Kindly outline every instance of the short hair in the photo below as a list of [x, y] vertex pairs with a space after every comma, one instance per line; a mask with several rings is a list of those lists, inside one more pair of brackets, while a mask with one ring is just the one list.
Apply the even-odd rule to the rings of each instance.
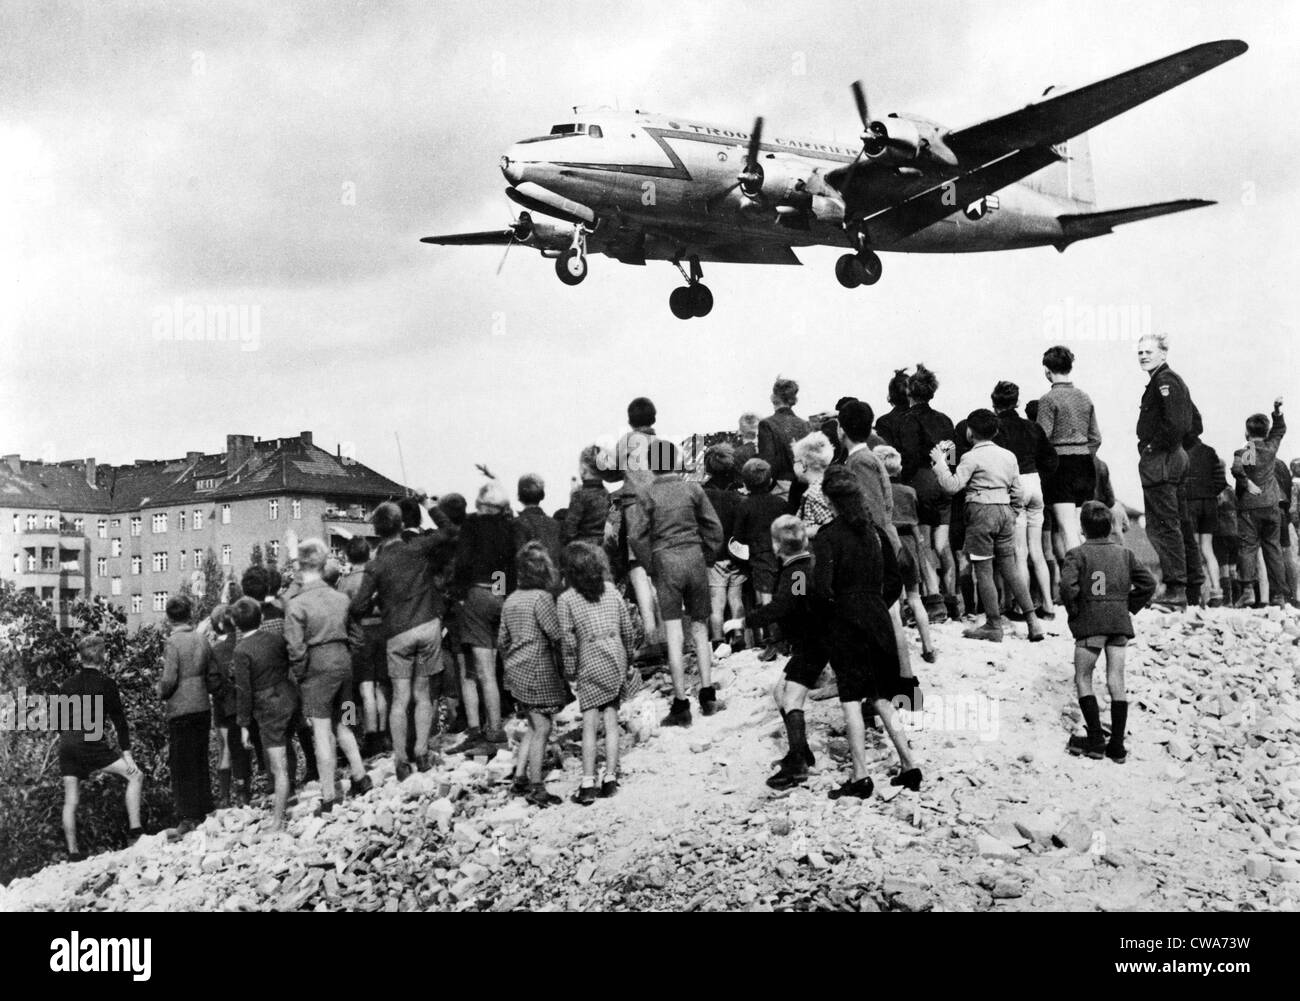
[[188, 622], [191, 618], [192, 606], [190, 599], [184, 595], [175, 595], [167, 600], [165, 608], [167, 619], [174, 623]]
[[654, 425], [657, 418], [657, 412], [655, 406], [651, 400], [645, 397], [637, 397], [628, 404], [627, 411], [628, 422], [630, 427], [645, 427]]
[[509, 498], [504, 488], [495, 480], [490, 480], [479, 489], [476, 500], [477, 506], [494, 508], [499, 511], [509, 510]]
[[517, 497], [522, 504], [533, 505], [540, 504], [545, 497], [545, 486], [543, 478], [537, 473], [526, 473], [519, 478], [517, 486]]
[[777, 544], [778, 552], [783, 556], [793, 556], [806, 550], [807, 536], [805, 525], [801, 519], [793, 515], [786, 514], [778, 517], [772, 522], [770, 530], [772, 540]]
[[915, 371], [908, 379], [908, 394], [911, 399], [924, 402], [933, 399], [939, 387], [939, 381], [936, 374], [923, 364], [917, 364]]
[[579, 458], [579, 466], [584, 478], [598, 478], [601, 472], [600, 463], [602, 451], [599, 445], [592, 444], [585, 447], [581, 452]]
[[566, 583], [587, 601], [593, 603], [599, 601], [605, 589], [605, 583], [609, 576], [609, 562], [603, 550], [590, 542], [576, 541], [571, 543], [563, 550], [561, 562]]
[[1247, 437], [1264, 437], [1269, 434], [1271, 427], [1271, 421], [1269, 417], [1262, 413], [1256, 413], [1247, 418], [1245, 425], [1246, 433]]
[[882, 444], [874, 448], [873, 452], [880, 461], [886, 472], [892, 478], [900, 475], [902, 471], [902, 461], [901, 454], [894, 447]]
[[418, 529], [422, 523], [422, 508], [418, 498], [407, 496], [401, 498], [398, 502], [404, 528]]
[[545, 545], [533, 539], [520, 547], [516, 555], [515, 563], [518, 589], [550, 589], [555, 582], [556, 570]]
[[712, 477], [727, 477], [735, 473], [735, 447], [726, 441], [708, 447], [704, 453], [703, 462], [706, 473]]
[[382, 503], [372, 512], [371, 521], [377, 534], [382, 538], [389, 538], [400, 534], [403, 526], [402, 512], [398, 505], [390, 501]]
[[346, 555], [349, 562], [358, 565], [366, 563], [370, 559], [371, 549], [367, 539], [360, 537], [355, 537], [348, 541], [346, 549]]
[[825, 434], [820, 431], [815, 431], [794, 442], [792, 449], [794, 459], [803, 464], [806, 470], [823, 471], [830, 465], [834, 457], [834, 447]]
[[869, 439], [874, 421], [874, 414], [869, 404], [861, 401], [854, 401], [845, 405], [839, 416], [839, 426], [848, 438], [857, 443], [863, 443]]
[[1113, 522], [1111, 513], [1104, 503], [1094, 500], [1090, 500], [1083, 505], [1080, 512], [1080, 526], [1085, 537], [1089, 539], [1101, 539], [1109, 537], [1113, 530]]
[[260, 625], [262, 620], [262, 606], [260, 601], [252, 597], [246, 596], [235, 602], [230, 611], [230, 617], [236, 627], [243, 633], [257, 629]]
[[772, 395], [785, 406], [792, 407], [798, 403], [799, 386], [796, 381], [778, 376], [773, 385]]
[[329, 587], [335, 587], [342, 576], [342, 567], [338, 560], [332, 556], [328, 556], [323, 567], [321, 574], [323, 580]]
[[905, 367], [895, 370], [887, 385], [887, 400], [890, 405], [896, 407], [906, 406], [908, 402], [908, 397], [910, 378]]
[[1056, 374], [1067, 375], [1071, 373], [1075, 358], [1074, 354], [1069, 348], [1062, 345], [1057, 345], [1045, 350], [1042, 359], [1042, 364], [1047, 370]]
[[106, 645], [103, 636], [97, 633], [91, 633], [82, 637], [77, 644], [78, 655], [83, 663], [93, 665], [101, 665], [105, 663], [106, 657]]
[[1012, 382], [1003, 380], [996, 384], [991, 394], [991, 402], [995, 410], [1004, 410], [1013, 409], [1018, 405], [1019, 397], [1019, 386]]
[[752, 435], [757, 434], [759, 424], [761, 420], [760, 416], [756, 413], [752, 411], [746, 411], [740, 415], [738, 422], [738, 429], [742, 435]]
[[467, 513], [467, 502], [463, 495], [455, 492], [441, 496], [437, 503], [439, 508], [453, 524], [458, 525], [463, 523]]
[[218, 634], [222, 634], [228, 631], [231, 625], [229, 613], [230, 609], [228, 605], [224, 604], [217, 604], [211, 611], [208, 617], [208, 621], [213, 631]]
[[243, 594], [259, 601], [265, 600], [270, 591], [269, 576], [265, 566], [253, 566], [245, 570], [240, 581], [240, 587]]
[[845, 396], [838, 399], [835, 405], [835, 410], [837, 415], [849, 403], [857, 402], [858, 398], [851, 396]]
[[1168, 333], [1146, 333], [1138, 339], [1138, 345], [1146, 341], [1154, 342], [1160, 350], [1167, 353], [1169, 349], [1170, 339]]
[[966, 421], [967, 427], [974, 436], [982, 440], [991, 440], [997, 435], [999, 428], [998, 417], [990, 410], [981, 408], [973, 411], [969, 414]]
[[283, 577], [279, 570], [274, 568], [267, 568], [267, 573], [269, 592], [272, 596], [279, 593], [283, 584]]
[[310, 538], [299, 543], [297, 551], [299, 564], [303, 570], [322, 571], [329, 555], [329, 548], [321, 538]]
[[772, 483], [770, 463], [760, 458], [753, 458], [746, 461], [741, 470], [741, 480], [751, 493], [760, 493], [770, 490]]
[[1036, 399], [1026, 403], [1025, 408], [1025, 414], [1028, 419], [1036, 422], [1039, 410], [1039, 401]]
[[680, 469], [680, 458], [679, 451], [676, 445], [667, 439], [655, 439], [648, 443], [648, 459], [649, 471], [656, 474], [669, 473]]

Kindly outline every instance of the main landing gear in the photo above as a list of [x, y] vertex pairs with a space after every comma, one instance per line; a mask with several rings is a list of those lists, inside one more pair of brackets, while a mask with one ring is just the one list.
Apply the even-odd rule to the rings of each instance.
[[588, 272], [585, 238], [586, 229], [580, 225], [575, 227], [572, 246], [556, 259], [556, 273], [562, 283], [571, 286], [576, 286], [584, 280]]
[[840, 284], [847, 288], [855, 288], [862, 285], [873, 285], [880, 280], [882, 273], [882, 264], [877, 254], [872, 251], [864, 249], [856, 254], [845, 254], [838, 259], [835, 266], [835, 274]]
[[711, 291], [702, 282], [702, 273], [698, 257], [693, 255], [689, 258], [690, 270], [689, 274], [682, 267], [679, 258], [674, 258], [672, 263], [676, 266], [688, 283], [687, 286], [675, 288], [669, 298], [670, 309], [674, 316], [684, 320], [693, 317], [702, 317], [708, 315], [713, 306], [713, 297]]

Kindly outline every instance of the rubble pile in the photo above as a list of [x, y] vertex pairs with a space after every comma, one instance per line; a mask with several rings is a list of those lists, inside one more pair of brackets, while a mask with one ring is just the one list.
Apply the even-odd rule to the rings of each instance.
[[[1143, 612], [1128, 657], [1130, 759], [1124, 766], [1065, 755], [1066, 737], [1080, 725], [1072, 678], [1072, 642], [1059, 619], [1048, 642], [1031, 646], [1020, 637], [996, 646], [962, 639], [958, 622], [937, 627], [940, 661], [922, 668], [927, 711], [907, 715], [926, 784], [917, 795], [887, 784], [894, 753], [881, 732], [868, 735], [876, 795], [869, 801], [827, 799], [848, 765], [838, 701], [809, 701], [809, 735], [817, 761], [807, 785], [779, 794], [762, 783], [784, 748], [781, 723], [769, 694], [782, 662], [763, 664], [749, 651], [724, 660], [714, 673], [727, 709], [684, 730], [658, 728], [666, 704], [657, 682], [622, 709], [625, 753], [619, 795], [586, 808], [568, 803], [541, 811], [509, 795], [510, 754], [472, 761], [448, 756], [443, 766], [397, 783], [390, 759], [375, 762], [372, 791], [319, 818], [311, 816], [318, 793], [305, 789], [284, 834], [266, 833], [264, 809], [221, 810], [180, 843], [150, 836], [126, 851], [47, 869], [0, 892], [6, 910], [467, 910], [670, 909], [675, 910], [1294, 909], [1300, 901], [1300, 706], [1297, 693], [1299, 622], [1294, 613], [1218, 610], [1172, 615]], [[562, 758], [547, 780], [558, 794], [571, 793], [579, 776], [572, 707], [560, 721]], [[1094, 679], [1104, 707], [1104, 671]]]

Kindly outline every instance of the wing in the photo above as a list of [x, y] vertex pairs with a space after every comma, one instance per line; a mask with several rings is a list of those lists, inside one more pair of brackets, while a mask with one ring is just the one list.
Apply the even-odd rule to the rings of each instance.
[[950, 149], [961, 157], [988, 157], [1028, 147], [1056, 144], [1080, 134], [1245, 52], [1248, 44], [1238, 40], [1223, 40], [1201, 44], [1099, 82], [1062, 93], [1002, 116], [949, 133], [945, 140]]
[[516, 235], [513, 229], [504, 230], [457, 234], [440, 235], [421, 238], [420, 242], [442, 245], [504, 245], [510, 242]]

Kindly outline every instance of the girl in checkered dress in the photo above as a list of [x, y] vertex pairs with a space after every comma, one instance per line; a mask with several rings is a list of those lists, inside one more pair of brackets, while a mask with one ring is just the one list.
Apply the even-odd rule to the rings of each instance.
[[558, 667], [558, 650], [561, 632], [556, 606], [551, 590], [556, 578], [555, 568], [543, 542], [531, 541], [521, 547], [516, 556], [517, 589], [505, 599], [497, 639], [497, 647], [503, 655], [506, 686], [528, 718], [529, 730], [518, 746], [513, 791], [539, 807], [551, 806], [562, 800], [546, 791], [542, 775], [543, 761], [553, 716], [570, 700]]
[[604, 717], [606, 756], [598, 794], [602, 797], [615, 795], [618, 785], [619, 726], [618, 713], [621, 698], [639, 688], [639, 674], [628, 680], [635, 643], [631, 620], [625, 604], [611, 582], [608, 562], [603, 552], [591, 543], [575, 542], [565, 548], [561, 563], [568, 588], [559, 598], [558, 609], [565, 676], [574, 687], [583, 715], [583, 780], [572, 801], [588, 806], [597, 798], [596, 767], [598, 725]]

